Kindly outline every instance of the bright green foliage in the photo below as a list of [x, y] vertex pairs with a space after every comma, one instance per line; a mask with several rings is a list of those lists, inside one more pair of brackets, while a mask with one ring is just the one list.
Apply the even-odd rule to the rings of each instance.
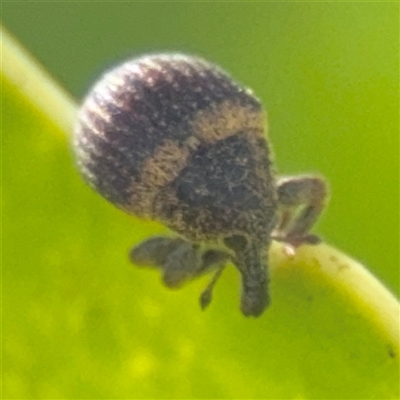
[[[161, 286], [156, 273], [136, 268], [127, 262], [127, 252], [131, 245], [150, 234], [164, 230], [160, 226], [131, 219], [108, 204], [84, 185], [74, 168], [66, 129], [71, 107], [57, 87], [44, 76], [38, 78], [32, 66], [21, 67], [21, 60], [16, 56], [14, 69], [22, 68], [18, 86], [6, 71], [2, 77], [3, 201], [3, 398], [69, 399], [96, 398], [240, 398], [289, 399], [393, 399], [399, 398], [399, 305], [392, 295], [361, 266], [325, 245], [301, 248], [294, 258], [286, 256], [278, 245], [271, 250], [273, 305], [260, 319], [245, 319], [238, 310], [238, 273], [229, 267], [217, 287], [214, 300], [207, 312], [200, 312], [197, 298], [208, 278], [194, 282], [176, 293]], [[23, 82], [39, 79], [54, 90], [51, 102], [35, 102], [35, 92], [27, 94]], [[11, 55], [15, 50], [6, 39], [3, 45]], [[57, 113], [49, 116], [50, 108]]]

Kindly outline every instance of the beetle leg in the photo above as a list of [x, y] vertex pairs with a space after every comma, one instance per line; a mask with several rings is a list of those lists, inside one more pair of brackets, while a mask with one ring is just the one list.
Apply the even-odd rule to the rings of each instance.
[[296, 247], [303, 243], [315, 244], [319, 242], [319, 238], [315, 235], [309, 233], [309, 231], [315, 223], [319, 216], [325, 206], [327, 195], [327, 186], [325, 181], [321, 177], [303, 175], [305, 176], [285, 177], [278, 180], [277, 187], [278, 198], [280, 213], [280, 220], [272, 236], [276, 240], [284, 241], [293, 247]]
[[213, 249], [202, 251], [198, 245], [190, 243], [180, 238], [171, 238], [159, 236], [155, 236], [145, 240], [133, 248], [130, 253], [130, 260], [135, 264], [141, 266], [147, 265], [156, 267], [161, 270], [164, 284], [171, 288], [178, 288], [186, 281], [197, 277], [217, 268], [217, 270], [213, 278], [201, 295], [200, 303], [203, 310], [211, 301], [213, 288], [221, 275], [226, 263], [230, 257], [226, 252]]
[[186, 242], [179, 238], [172, 238], [160, 236], [151, 236], [132, 248], [129, 254], [130, 261], [138, 266], [150, 266], [161, 267], [166, 261], [171, 252], [175, 251], [181, 245]]
[[214, 288], [217, 282], [221, 276], [226, 264], [230, 259], [230, 255], [224, 251], [216, 250], [210, 250], [203, 252], [202, 261], [202, 272], [208, 271], [211, 269], [217, 269], [212, 279], [207, 286], [202, 292], [200, 296], [200, 305], [203, 311], [211, 302]]

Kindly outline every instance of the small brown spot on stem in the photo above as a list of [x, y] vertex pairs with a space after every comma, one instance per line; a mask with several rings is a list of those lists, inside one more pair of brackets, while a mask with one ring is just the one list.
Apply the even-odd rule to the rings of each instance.
[[389, 357], [394, 358], [396, 357], [396, 353], [392, 346], [390, 345], [388, 345], [388, 353]]

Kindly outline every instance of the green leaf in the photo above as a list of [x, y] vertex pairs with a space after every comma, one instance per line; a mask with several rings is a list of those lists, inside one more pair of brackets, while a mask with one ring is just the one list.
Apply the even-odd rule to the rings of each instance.
[[126, 260], [129, 247], [149, 235], [165, 230], [157, 224], [132, 219], [109, 205], [84, 185], [75, 169], [69, 143], [75, 112], [75, 104], [42, 69], [3, 31], [2, 36], [3, 243], [3, 398], [175, 398], [394, 399], [399, 397], [399, 304], [392, 294], [360, 264], [328, 245], [302, 246], [293, 257], [287, 256], [279, 243], [271, 248], [272, 306], [260, 319], [246, 319], [240, 313], [238, 307], [238, 277], [234, 268], [229, 268], [217, 287], [213, 303], [205, 313], [199, 310], [198, 295], [209, 280], [201, 278], [176, 293], [162, 286], [156, 273], [134, 267]]

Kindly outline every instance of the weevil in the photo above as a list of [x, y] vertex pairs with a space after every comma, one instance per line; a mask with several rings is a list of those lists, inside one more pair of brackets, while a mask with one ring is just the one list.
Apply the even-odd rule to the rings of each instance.
[[74, 148], [80, 172], [89, 185], [117, 207], [130, 214], [143, 218], [160, 221], [177, 235], [173, 237], [152, 237], [135, 246], [130, 253], [131, 261], [138, 265], [152, 265], [162, 272], [164, 284], [170, 287], [179, 287], [185, 282], [206, 273], [214, 272], [213, 278], [199, 298], [203, 309], [210, 303], [214, 286], [228, 261], [237, 267], [241, 277], [241, 310], [244, 315], [257, 317], [262, 314], [270, 302], [268, 264], [268, 250], [273, 239], [282, 241], [293, 247], [306, 243], [318, 243], [318, 238], [309, 232], [323, 209], [327, 195], [326, 180], [316, 175], [277, 178], [272, 159], [272, 153], [266, 130], [266, 114], [261, 103], [250, 89], [236, 82], [219, 67], [200, 58], [178, 54], [156, 54], [128, 60], [105, 74], [94, 86], [84, 100], [80, 110], [74, 138]]

